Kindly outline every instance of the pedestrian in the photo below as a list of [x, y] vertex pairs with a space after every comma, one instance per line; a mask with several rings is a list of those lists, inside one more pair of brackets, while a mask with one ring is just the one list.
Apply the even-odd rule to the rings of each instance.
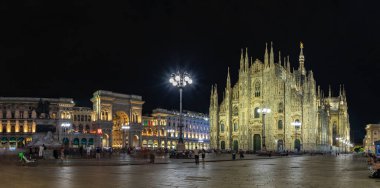
[[239, 155], [240, 159], [244, 159], [244, 154], [243, 150], [240, 150], [239, 154], [241, 155]]
[[64, 154], [65, 160], [68, 160], [69, 154], [69, 148], [65, 148], [64, 150]]
[[61, 157], [61, 161], [63, 162], [65, 158], [65, 152], [64, 147], [61, 147], [60, 151]]
[[91, 151], [91, 147], [87, 147], [86, 150], [87, 154], [87, 158], [90, 158]]
[[236, 158], [236, 153], [234, 149], [232, 152], [232, 160], [235, 160]]
[[39, 148], [39, 150], [38, 154], [39, 158], [43, 158], [43, 154], [44, 146], [40, 145]]
[[56, 149], [53, 150], [53, 155], [55, 159], [58, 159], [58, 150]]
[[100, 159], [100, 151], [101, 153], [100, 147], [97, 147], [96, 150], [96, 159]]
[[150, 157], [150, 163], [154, 164], [155, 158], [154, 152], [152, 151], [151, 150]]
[[83, 145], [81, 145], [79, 149], [80, 155], [82, 159], [83, 156]]
[[34, 157], [38, 157], [37, 156], [39, 152], [38, 150], [40, 149], [36, 146], [34, 149]]
[[205, 154], [206, 152], [203, 148], [202, 150], [202, 162], [206, 162], [204, 161], [205, 159]]
[[113, 149], [111, 146], [109, 149], [109, 158], [111, 158], [112, 157]]
[[194, 152], [195, 164], [199, 164], [199, 149], [198, 151], [197, 147], [195, 147]]
[[29, 157], [31, 160], [33, 153], [33, 148], [31, 147], [29, 147]]

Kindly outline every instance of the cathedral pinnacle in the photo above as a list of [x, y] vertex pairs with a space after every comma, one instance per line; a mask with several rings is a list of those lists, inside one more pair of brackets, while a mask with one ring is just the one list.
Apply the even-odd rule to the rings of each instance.
[[281, 52], [279, 50], [279, 62], [278, 62], [281, 67]]
[[230, 70], [228, 66], [228, 72], [226, 85], [226, 89], [229, 89], [231, 87], [230, 76]]
[[329, 91], [328, 96], [330, 99], [332, 95], [331, 94], [331, 85], [329, 85]]
[[274, 57], [273, 46], [273, 42], [271, 42], [270, 58], [270, 66], [273, 66], [274, 62]]
[[299, 71], [301, 71], [301, 74], [303, 75], [307, 74], [306, 73], [304, 66], [304, 61], [305, 59], [303, 54], [303, 50], [304, 46], [302, 42], [300, 42], [300, 48], [299, 63]]
[[247, 71], [248, 71], [248, 67], [249, 67], [248, 63], [249, 59], [248, 54], [248, 48], [246, 48], [245, 62], [244, 70]]
[[267, 47], [265, 47], [264, 62], [264, 67], [267, 67], [268, 65], [269, 57], [268, 56], [268, 52], [267, 43], [264, 45]]
[[244, 62], [243, 52], [243, 48], [241, 48], [241, 52], [240, 63], [240, 71], [242, 71]]

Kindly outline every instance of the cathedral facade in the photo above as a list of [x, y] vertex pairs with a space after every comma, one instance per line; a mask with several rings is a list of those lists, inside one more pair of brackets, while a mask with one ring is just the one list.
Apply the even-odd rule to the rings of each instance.
[[263, 62], [258, 59], [254, 60], [248, 56], [248, 52], [241, 52], [239, 74], [237, 84], [231, 85], [229, 69], [221, 104], [218, 99], [217, 85], [212, 86], [209, 111], [210, 121], [210, 148], [226, 150], [236, 150], [241, 149], [255, 151], [263, 150], [280, 151], [343, 151], [349, 147], [350, 133], [350, 127], [345, 88], [340, 86], [338, 96], [333, 96], [330, 87], [327, 95], [317, 85], [312, 71], [307, 71], [305, 67], [305, 59], [301, 42], [298, 69], [291, 68], [289, 56], [282, 59], [279, 51], [278, 59], [275, 63], [272, 44], [269, 53], [266, 46]]

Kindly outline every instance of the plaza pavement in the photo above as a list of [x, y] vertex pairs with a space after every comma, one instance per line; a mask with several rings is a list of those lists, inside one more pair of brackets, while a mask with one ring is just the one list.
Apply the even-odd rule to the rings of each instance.
[[351, 155], [329, 156], [312, 156], [308, 155], [283, 157], [275, 156], [270, 158], [252, 155], [245, 155], [245, 160], [238, 160], [232, 161], [230, 153], [216, 156], [208, 154], [205, 162], [195, 166], [193, 159], [173, 159], [161, 157], [156, 157], [155, 164], [149, 164], [147, 159], [137, 159], [122, 155], [110, 158], [94, 159], [70, 159], [62, 163], [58, 160], [40, 160], [38, 166], [34, 167], [16, 165], [16, 161], [2, 161], [0, 173], [1, 180], [0, 187], [26, 187], [30, 188], [37, 187], [55, 187], [59, 188], [76, 187], [198, 187], [280, 187], [330, 187], [334, 188], [345, 187], [380, 187], [380, 179], [369, 179], [365, 158], [355, 158]]

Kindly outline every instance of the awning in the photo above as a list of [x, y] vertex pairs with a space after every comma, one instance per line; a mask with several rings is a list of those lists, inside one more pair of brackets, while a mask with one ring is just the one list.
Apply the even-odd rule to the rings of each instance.
[[9, 142], [16, 142], [16, 138], [15, 137], [11, 137], [9, 140]]
[[87, 143], [87, 139], [86, 138], [82, 138], [81, 140], [81, 144], [84, 145], [88, 144]]
[[93, 138], [89, 138], [88, 144], [90, 145], [94, 145], [94, 139]]
[[67, 138], [63, 138], [63, 143], [67, 144], [68, 142], [69, 144], [69, 139]]
[[74, 138], [73, 143], [75, 145], [79, 145], [79, 139], [78, 138]]
[[18, 143], [19, 142], [24, 140], [24, 138], [22, 137], [18, 137], [20, 138], [17, 138]]
[[2, 137], [1, 140], [3, 142], [8, 142], [8, 141], [7, 137]]

